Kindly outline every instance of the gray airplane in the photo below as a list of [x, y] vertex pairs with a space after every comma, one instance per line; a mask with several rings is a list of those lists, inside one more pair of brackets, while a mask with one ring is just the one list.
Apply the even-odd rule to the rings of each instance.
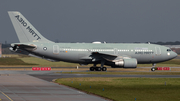
[[[90, 67], [90, 71], [105, 71], [108, 69], [103, 65], [107, 65], [112, 67], [113, 68], [136, 68], [138, 63], [139, 64], [151, 64], [153, 65], [151, 69], [153, 71], [155, 71], [155, 63], [157, 63], [173, 59], [178, 55], [170, 49], [170, 48], [159, 45], [152, 44], [148, 43], [115, 43], [103, 43], [99, 42], [87, 43], [56, 43], [49, 40], [42, 36], [31, 24], [20, 12], [16, 11], [9, 11], [8, 13], [15, 29], [17, 35], [20, 42], [21, 43], [12, 43], [11, 46], [13, 46], [9, 49], [15, 52], [21, 53], [45, 59], [51, 61], [62, 61], [82, 64], [80, 65], [94, 64], [94, 66]], [[100, 67], [95, 66], [98, 64], [102, 64], [101, 65]]]

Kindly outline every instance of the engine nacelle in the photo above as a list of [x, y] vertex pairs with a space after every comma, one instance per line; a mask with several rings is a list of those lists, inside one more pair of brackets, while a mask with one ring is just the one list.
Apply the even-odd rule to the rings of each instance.
[[129, 59], [125, 59], [115, 62], [115, 66], [126, 68], [136, 68], [137, 66], [137, 60], [135, 58], [131, 58]]

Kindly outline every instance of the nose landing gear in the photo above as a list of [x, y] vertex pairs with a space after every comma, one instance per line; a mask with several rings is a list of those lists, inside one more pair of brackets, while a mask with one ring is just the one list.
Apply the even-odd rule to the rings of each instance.
[[152, 66], [151, 71], [155, 71], [155, 68], [153, 67]]
[[151, 69], [151, 71], [155, 72], [154, 71], [156, 70], [155, 67], [156, 64], [155, 63], [151, 64], [153, 65]]

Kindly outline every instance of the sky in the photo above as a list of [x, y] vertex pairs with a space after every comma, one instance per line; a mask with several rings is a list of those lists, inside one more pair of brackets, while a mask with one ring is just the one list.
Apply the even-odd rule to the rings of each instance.
[[7, 12], [8, 11], [18, 11], [25, 16], [28, 20], [43, 36], [52, 41], [59, 42], [87, 42], [87, 43], [96, 41], [112, 43], [116, 42], [120, 43], [143, 42], [157, 42], [161, 41], [163, 42], [176, 41], [180, 41], [180, 0], [0, 0], [0, 43], [5, 43], [5, 41], [8, 43], [19, 42], [16, 34]]

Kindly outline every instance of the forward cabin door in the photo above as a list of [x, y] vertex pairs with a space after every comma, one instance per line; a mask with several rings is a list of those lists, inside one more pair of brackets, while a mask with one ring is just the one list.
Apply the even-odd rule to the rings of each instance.
[[53, 45], [53, 54], [59, 54], [59, 46], [57, 45]]
[[155, 47], [155, 54], [157, 55], [161, 55], [161, 51], [160, 47]]
[[114, 48], [114, 55], [118, 55], [118, 49], [116, 48]]

